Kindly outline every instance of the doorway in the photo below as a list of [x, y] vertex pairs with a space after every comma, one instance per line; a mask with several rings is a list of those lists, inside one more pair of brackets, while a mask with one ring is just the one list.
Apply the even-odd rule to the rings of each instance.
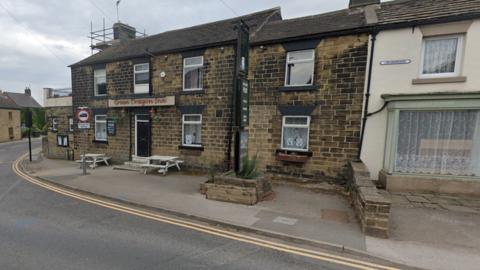
[[150, 137], [150, 128], [149, 115], [136, 115], [135, 118], [135, 152], [136, 156], [141, 157], [148, 157], [149, 155]]

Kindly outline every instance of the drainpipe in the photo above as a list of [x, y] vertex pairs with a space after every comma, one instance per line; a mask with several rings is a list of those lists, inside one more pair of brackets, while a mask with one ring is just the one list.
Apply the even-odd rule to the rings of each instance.
[[362, 128], [357, 159], [360, 160], [363, 143], [365, 128], [368, 115], [368, 110], [370, 93], [371, 81], [373, 62], [375, 45], [376, 39], [378, 32], [379, 32], [377, 27], [375, 27], [371, 34], [372, 36], [372, 44], [370, 52], [369, 70], [368, 72], [367, 87], [365, 97], [365, 102], [364, 115], [362, 123]]
[[129, 118], [130, 126], [129, 125], [130, 129], [130, 143], [129, 158], [130, 163], [132, 160], [132, 152], [131, 154], [132, 148], [132, 113], [130, 108], [129, 111], [129, 116], [130, 120]]

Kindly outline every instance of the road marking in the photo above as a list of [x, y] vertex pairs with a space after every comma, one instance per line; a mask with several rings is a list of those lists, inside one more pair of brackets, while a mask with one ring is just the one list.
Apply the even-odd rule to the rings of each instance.
[[17, 186], [23, 181], [23, 178], [20, 179], [9, 187], [8, 189], [1, 194], [0, 195], [0, 202]]
[[252, 244], [289, 253], [320, 260], [348, 266], [360, 269], [372, 270], [376, 269], [395, 270], [401, 269], [376, 264], [325, 253], [273, 242], [231, 232], [225, 231], [207, 226], [151, 213], [120, 205], [74, 193], [37, 180], [22, 172], [19, 168], [19, 164], [28, 154], [28, 152], [15, 161], [12, 167], [15, 173], [28, 181], [37, 185], [58, 193], [87, 202], [111, 209], [158, 221], [169, 224], [183, 227], [234, 240]]
[[0, 150], [0, 152], [5, 151], [5, 149], [1, 149], [3, 150]]
[[11, 147], [11, 149], [21, 147], [25, 145], [20, 145], [18, 146]]

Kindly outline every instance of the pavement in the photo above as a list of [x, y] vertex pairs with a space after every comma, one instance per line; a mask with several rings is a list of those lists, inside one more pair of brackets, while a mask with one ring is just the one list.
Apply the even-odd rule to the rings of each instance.
[[[101, 165], [93, 170], [88, 169], [86, 176], [73, 161], [54, 160], [44, 157], [40, 150], [35, 150], [32, 163], [26, 157], [22, 163], [24, 171], [38, 179], [64, 187], [100, 197], [183, 217], [288, 241], [359, 255], [389, 260], [410, 266], [431, 269], [477, 269], [480, 264], [480, 216], [479, 212], [480, 198], [473, 198], [450, 196], [445, 197], [437, 195], [387, 192], [383, 190], [381, 194], [392, 201], [389, 239], [379, 239], [363, 235], [347, 196], [339, 186], [330, 185], [326, 183], [302, 185], [279, 181], [272, 181], [275, 196], [251, 206], [208, 200], [199, 191], [199, 184], [207, 179], [207, 175], [200, 175], [186, 171], [179, 171], [173, 168], [164, 177], [152, 170], [148, 173], [113, 170], [113, 166]], [[458, 208], [449, 208], [450, 204]]]

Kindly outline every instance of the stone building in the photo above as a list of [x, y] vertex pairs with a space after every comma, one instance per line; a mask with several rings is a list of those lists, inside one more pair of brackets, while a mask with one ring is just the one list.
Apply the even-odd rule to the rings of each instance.
[[9, 92], [5, 92], [1, 93], [3, 97], [7, 99], [13, 103], [21, 108], [34, 108], [34, 109], [43, 107], [31, 96], [31, 90], [28, 86], [24, 91], [24, 93]]
[[[358, 152], [358, 146], [369, 33], [372, 29], [365, 15], [369, 8], [361, 5], [330, 13], [289, 20], [282, 20], [280, 9], [276, 8], [235, 18], [125, 41], [121, 45], [109, 47], [71, 66], [72, 80], [73, 108], [87, 107], [91, 115], [91, 129], [85, 132], [87, 153], [106, 153], [115, 164], [141, 157], [153, 155], [178, 156], [185, 161], [184, 166], [194, 169], [206, 169], [213, 162], [222, 170], [230, 168], [233, 152], [233, 93], [237, 52], [238, 31], [234, 29], [240, 18], [250, 26], [249, 66], [250, 96], [250, 125], [245, 128], [249, 133], [249, 154], [260, 153], [260, 170], [288, 177], [324, 180], [343, 177], [342, 166]], [[74, 150], [81, 149], [82, 145], [78, 131], [75, 127]], [[289, 157], [301, 157], [302, 162], [292, 162]]]
[[73, 160], [74, 158], [73, 144], [74, 138], [73, 114], [71, 88], [58, 89], [44, 88], [44, 104], [47, 127], [47, 136], [42, 138], [44, 155], [50, 158], [63, 159], [68, 159]]
[[6, 142], [10, 141], [21, 140], [21, 126], [20, 107], [19, 107], [8, 100], [0, 96], [0, 142]]

